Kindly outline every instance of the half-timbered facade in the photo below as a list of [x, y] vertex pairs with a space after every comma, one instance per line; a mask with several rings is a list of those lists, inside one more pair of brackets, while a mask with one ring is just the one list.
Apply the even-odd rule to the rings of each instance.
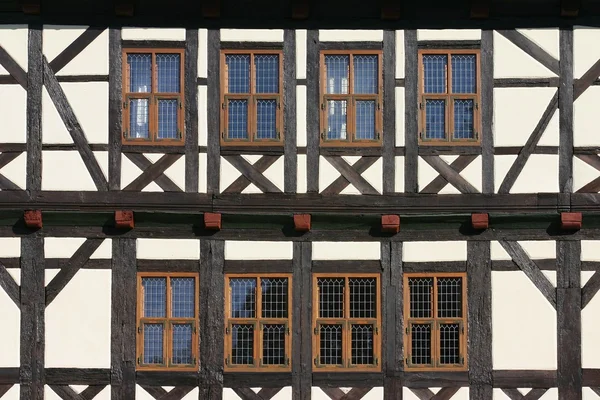
[[103, 4], [29, 1], [0, 3], [0, 398], [11, 400], [169, 399], [232, 400], [334, 399], [479, 400], [593, 399], [600, 395], [600, 301], [596, 295], [600, 287], [600, 137], [597, 131], [600, 76], [600, 12], [596, 1], [460, 1], [428, 5], [405, 2], [310, 1], [203, 1], [200, 6], [173, 0], [174, 12], [160, 2], [117, 1]]

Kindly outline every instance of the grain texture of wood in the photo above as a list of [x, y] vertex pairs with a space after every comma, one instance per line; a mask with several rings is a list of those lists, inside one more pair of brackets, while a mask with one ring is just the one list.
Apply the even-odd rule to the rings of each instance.
[[[494, 178], [494, 139], [493, 141], [494, 128], [494, 38], [492, 30], [482, 30], [481, 37], [481, 113], [482, 132], [481, 134], [482, 162], [482, 193], [489, 194], [494, 193], [495, 189]], [[484, 394], [487, 394], [487, 390], [483, 390]]]
[[395, 75], [396, 67], [396, 31], [392, 30], [385, 30], [383, 36], [383, 136], [382, 142], [383, 162], [383, 193], [391, 193], [395, 192], [395, 154], [394, 149], [395, 145], [396, 129]]
[[573, 190], [573, 161], [574, 127], [573, 122], [574, 114], [573, 57], [574, 59], [573, 28], [560, 28], [560, 44], [559, 48], [560, 54], [559, 97], [559, 191], [562, 193], [571, 193]]
[[[335, 180], [326, 188], [320, 193], [323, 195], [333, 195], [341, 193], [351, 182], [343, 175], [341, 175]], [[379, 158], [377, 157], [367, 157], [363, 156], [350, 167], [355, 170], [357, 174], [361, 174], [374, 164]]]
[[[143, 190], [147, 186], [158, 178], [182, 156], [181, 154], [165, 154], [157, 161], [148, 167], [135, 179], [122, 190], [125, 191], [133, 191], [138, 192]], [[177, 187], [177, 191], [181, 192], [181, 188]]]
[[0, 261], [0, 286], [14, 303], [20, 308], [20, 288], [14, 279], [7, 270], [4, 264]]
[[561, 73], [558, 60], [547, 52], [537, 44], [526, 36], [514, 29], [515, 30], [498, 30], [497, 32], [503, 36], [514, 44], [534, 59], [536, 60], [557, 76]]
[[307, 193], [319, 193], [319, 165], [320, 159], [319, 155], [320, 139], [320, 119], [319, 106], [321, 102], [319, 97], [320, 89], [319, 81], [320, 77], [319, 30], [313, 29], [307, 31], [306, 58], [306, 77], [307, 81], [306, 96], [306, 116], [307, 120], [306, 124], [307, 146], [306, 167]]
[[251, 164], [241, 155], [235, 156], [224, 156], [223, 158], [229, 162], [233, 166], [264, 193], [281, 193], [282, 191], [273, 183], [262, 174], [258, 172], [256, 168]]
[[426, 162], [448, 181], [448, 182], [462, 193], [466, 193], [471, 194], [476, 193], [480, 193], [478, 189], [477, 189], [464, 178], [454, 169], [438, 156], [422, 156], [422, 159]]
[[198, 118], [198, 89], [197, 80], [198, 74], [199, 34], [198, 29], [186, 29], [184, 72], [185, 119], [185, 192], [198, 192], [199, 180], [199, 163], [198, 140], [198, 131], [199, 127]]
[[405, 141], [404, 172], [405, 176], [404, 191], [408, 193], [418, 193], [418, 188], [418, 108], [418, 55], [417, 30], [404, 30], [405, 72]]
[[292, 298], [292, 328], [295, 340], [292, 341], [292, 400], [307, 400], [311, 399], [312, 375], [312, 337], [311, 332], [312, 316], [312, 247], [310, 243], [298, 242], [293, 244], [293, 274], [292, 283], [293, 287]]
[[[27, 142], [26, 146], [27, 154], [26, 179], [26, 190], [41, 190], [42, 172], [42, 94], [44, 82], [44, 77], [42, 41], [43, 38], [42, 27], [37, 25], [29, 26], [28, 39], [28, 71], [26, 75], [26, 83], [24, 86], [27, 90], [27, 103], [26, 107], [27, 129]], [[4, 68], [12, 74], [16, 73], [9, 70], [10, 65], [3, 64]], [[0, 51], [0, 61], [2, 58], [2, 51]]]
[[[136, 153], [123, 153], [127, 158], [143, 172], [153, 165], [153, 162], [148, 159], [144, 154]], [[154, 181], [158, 186], [166, 192], [170, 191], [173, 192], [182, 192], [182, 189], [176, 184], [167, 176], [163, 173], [154, 180]]]
[[220, 137], [221, 133], [220, 120], [220, 36], [220, 29], [209, 29], [207, 36], [207, 120], [207, 182], [207, 193], [212, 194], [219, 193], [220, 189]]
[[296, 130], [297, 126], [296, 111], [296, 30], [290, 29], [284, 30], [283, 59], [283, 102], [284, 106], [283, 115], [284, 149], [284, 193], [296, 193], [297, 189], [297, 171], [298, 167], [297, 156], [297, 135]]
[[494, 388], [548, 388], [557, 387], [557, 370], [494, 370], [493, 372]]
[[122, 141], [123, 124], [122, 117], [122, 48], [121, 40], [122, 36], [121, 28], [109, 28], [109, 49], [108, 53], [109, 61], [109, 73], [108, 84], [109, 88], [108, 135], [108, 162], [109, 190], [114, 191], [120, 190], [121, 185]]
[[90, 368], [46, 368], [45, 371], [46, 384], [65, 385], [101, 385], [105, 386], [110, 384], [111, 373], [110, 369]]
[[[440, 192], [449, 182], [444, 176], [445, 175], [440, 174], [421, 190], [420, 193], [429, 194], [436, 194]], [[478, 157], [475, 155], [459, 155], [449, 166], [458, 174], [474, 161]]]
[[[264, 155], [251, 166], [261, 175], [278, 160], [281, 156], [276, 156]], [[241, 193], [245, 189], [252, 183], [245, 175], [241, 175], [224, 190], [223, 193]]]
[[363, 195], [379, 195], [380, 193], [364, 178], [341, 157], [329, 156], [323, 157], [347, 180]]

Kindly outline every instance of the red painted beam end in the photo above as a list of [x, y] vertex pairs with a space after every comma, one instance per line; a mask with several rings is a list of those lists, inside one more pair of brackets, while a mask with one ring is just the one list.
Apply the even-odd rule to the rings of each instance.
[[564, 212], [561, 215], [561, 228], [564, 230], [577, 230], [581, 229], [582, 225], [582, 213]]
[[292, 217], [294, 218], [294, 222], [295, 230], [301, 232], [306, 232], [310, 231], [311, 227], [311, 215], [309, 214], [296, 214]]
[[25, 224], [28, 228], [35, 229], [40, 229], [43, 227], [42, 218], [42, 214], [41, 210], [28, 210], [24, 212], [24, 220]]
[[382, 215], [381, 220], [381, 228], [383, 232], [394, 233], [398, 233], [400, 230], [400, 216], [398, 215]]
[[477, 230], [483, 230], [488, 229], [489, 225], [489, 215], [486, 213], [473, 213], [471, 217], [472, 227]]
[[204, 221], [205, 229], [210, 230], [221, 230], [222, 226], [222, 215], [219, 213], [204, 213]]
[[133, 211], [119, 210], [115, 212], [115, 227], [118, 229], [134, 229], [134, 215]]

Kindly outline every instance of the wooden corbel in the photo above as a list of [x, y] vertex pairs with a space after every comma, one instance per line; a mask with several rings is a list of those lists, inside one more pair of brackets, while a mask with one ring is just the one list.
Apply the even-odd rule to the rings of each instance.
[[221, 230], [222, 226], [222, 215], [219, 213], [204, 213], [204, 223], [205, 229], [210, 230]]
[[118, 229], [134, 229], [134, 215], [133, 211], [125, 210], [119, 210], [115, 212], [115, 227]]
[[561, 17], [577, 17], [579, 13], [579, 10], [581, 6], [581, 0], [561, 0]]
[[581, 229], [582, 225], [582, 214], [575, 212], [562, 212], [561, 215], [561, 228], [564, 230], [577, 230]]
[[39, 0], [21, 0], [20, 2], [22, 10], [24, 14], [33, 15], [39, 15], [41, 12], [41, 1]]
[[309, 214], [295, 214], [293, 217], [295, 230], [301, 232], [306, 232], [310, 231], [311, 227], [311, 215]]
[[486, 213], [473, 213], [471, 216], [472, 227], [477, 230], [483, 230], [488, 229], [489, 225], [489, 215]]
[[115, 3], [115, 13], [117, 16], [124, 17], [132, 17], [134, 14], [134, 6], [133, 1], [129, 1], [121, 0]]
[[24, 212], [24, 221], [26, 226], [31, 229], [41, 229], [43, 225], [42, 220], [42, 214], [41, 210], [28, 210]]
[[381, 220], [381, 228], [383, 232], [394, 233], [398, 233], [400, 229], [400, 216], [398, 215], [382, 215]]

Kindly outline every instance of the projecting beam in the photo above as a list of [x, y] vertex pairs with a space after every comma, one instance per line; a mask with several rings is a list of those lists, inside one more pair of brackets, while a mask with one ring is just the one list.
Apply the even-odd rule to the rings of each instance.
[[579, 14], [579, 10], [581, 6], [581, 0], [561, 0], [560, 4], [561, 10], [561, 17], [577, 17]]
[[471, 18], [478, 19], [485, 19], [489, 17], [491, 4], [491, 0], [471, 0], [471, 7], [470, 14]]

